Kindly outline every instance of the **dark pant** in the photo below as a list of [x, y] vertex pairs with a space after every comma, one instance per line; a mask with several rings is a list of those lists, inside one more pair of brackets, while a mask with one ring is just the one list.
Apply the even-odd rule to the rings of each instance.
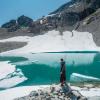
[[60, 83], [62, 83], [63, 84], [66, 80], [66, 76], [65, 72], [62, 72], [60, 76]]

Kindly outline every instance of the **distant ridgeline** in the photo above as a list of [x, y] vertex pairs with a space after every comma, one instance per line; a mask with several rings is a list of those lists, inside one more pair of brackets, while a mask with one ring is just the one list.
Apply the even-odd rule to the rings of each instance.
[[[63, 5], [59, 8], [53, 12], [48, 15], [49, 16], [44, 16], [41, 18], [35, 21], [32, 19], [23, 15], [19, 17], [19, 18], [15, 20], [11, 20], [8, 22], [2, 25], [1, 28], [6, 28], [8, 32], [15, 32], [17, 31], [29, 33], [33, 33], [35, 35], [41, 34], [54, 29], [59, 30], [61, 32], [62, 32], [66, 30], [73, 31], [71, 30], [86, 31], [91, 32], [95, 32], [96, 29], [96, 34], [98, 34], [100, 33], [100, 29], [95, 21], [100, 22], [100, 0], [73, 0]], [[95, 30], [94, 28], [94, 24], [96, 28]], [[97, 37], [98, 39], [98, 36]]]

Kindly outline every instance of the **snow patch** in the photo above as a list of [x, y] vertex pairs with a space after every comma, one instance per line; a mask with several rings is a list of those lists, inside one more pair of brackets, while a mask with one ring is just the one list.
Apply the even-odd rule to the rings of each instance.
[[26, 86], [14, 88], [1, 91], [0, 92], [0, 100], [12, 100], [16, 98], [25, 96], [30, 94], [30, 92], [35, 90], [42, 89], [46, 87], [49, 87], [45, 85], [46, 86]]
[[[0, 54], [2, 55], [13, 55], [17, 54], [16, 55], [31, 53], [47, 52], [54, 52], [69, 51], [100, 51], [100, 47], [97, 47], [93, 40], [92, 34], [88, 32], [81, 32], [73, 31], [73, 35], [72, 37], [72, 32], [67, 31], [63, 32], [63, 35], [60, 35], [59, 31], [58, 31], [52, 30], [54, 31], [49, 31], [49, 32], [43, 35], [40, 35], [32, 37], [27, 37], [25, 36], [20, 38], [22, 39], [18, 39], [21, 37], [16, 37], [16, 41], [27, 41], [28, 43], [27, 45], [21, 48], [15, 50], [11, 50], [3, 53]], [[11, 41], [15, 40], [15, 38], [11, 38], [6, 40], [1, 40], [1, 42], [7, 41]]]
[[26, 36], [18, 36], [14, 37], [6, 39], [0, 40], [0, 42], [14, 42], [12, 41], [21, 42], [29, 42], [31, 38], [32, 37]]
[[100, 88], [95, 87], [95, 88], [88, 89], [84, 87], [84, 88], [77, 87], [75, 86], [71, 86], [72, 89], [77, 90], [84, 96], [87, 97], [93, 97], [97, 96], [100, 97]]

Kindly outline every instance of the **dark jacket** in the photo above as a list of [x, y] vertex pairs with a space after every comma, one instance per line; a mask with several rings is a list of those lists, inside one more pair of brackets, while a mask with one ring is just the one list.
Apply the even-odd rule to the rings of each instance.
[[66, 62], [62, 61], [59, 63], [61, 64], [60, 75], [60, 82], [63, 83], [66, 81], [66, 70], [65, 63]]
[[60, 72], [64, 73], [66, 70], [65, 65], [65, 61], [63, 61], [59, 64], [61, 64], [61, 68]]

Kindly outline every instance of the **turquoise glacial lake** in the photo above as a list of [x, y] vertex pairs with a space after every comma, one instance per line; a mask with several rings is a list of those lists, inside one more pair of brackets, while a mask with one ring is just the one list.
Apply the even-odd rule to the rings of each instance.
[[[23, 74], [23, 75], [28, 79], [16, 85], [17, 86], [22, 86], [39, 85], [44, 85], [48, 84], [59, 83], [60, 71], [60, 59], [63, 58], [66, 62], [66, 73], [67, 81], [70, 82], [71, 82], [70, 78], [73, 73], [76, 73], [88, 76], [93, 76], [91, 77], [99, 78], [100, 80], [100, 53], [88, 53], [90, 52], [84, 53], [66, 53], [62, 52], [64, 53], [45, 53], [31, 54], [23, 55], [18, 57], [14, 56], [0, 56], [0, 61], [9, 61], [9, 63], [15, 65], [16, 69], [20, 69]], [[0, 67], [4, 67], [2, 66], [0, 66]]]

